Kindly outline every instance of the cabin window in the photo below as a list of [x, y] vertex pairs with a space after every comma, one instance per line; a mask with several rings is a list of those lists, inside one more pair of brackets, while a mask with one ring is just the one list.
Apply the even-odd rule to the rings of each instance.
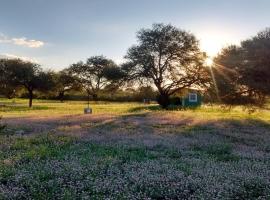
[[197, 93], [189, 93], [189, 102], [197, 102]]

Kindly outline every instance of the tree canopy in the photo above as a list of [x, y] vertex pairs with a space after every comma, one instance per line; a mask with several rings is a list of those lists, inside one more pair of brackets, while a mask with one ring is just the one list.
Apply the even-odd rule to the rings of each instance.
[[142, 29], [137, 33], [138, 44], [133, 46], [129, 49], [125, 58], [129, 61], [123, 65], [123, 70], [130, 79], [137, 79], [147, 81], [155, 85], [159, 93], [159, 103], [165, 108], [169, 105], [169, 96], [188, 87], [206, 84], [208, 75], [204, 67], [206, 55], [200, 51], [198, 42], [194, 35], [188, 32], [176, 28], [171, 25], [159, 24], [154, 24], [151, 29]]
[[104, 88], [110, 84], [115, 84], [121, 77], [121, 72], [119, 67], [111, 60], [103, 56], [94, 56], [89, 58], [88, 58], [86, 62], [84, 64], [82, 61], [74, 64], [70, 66], [69, 70], [72, 75], [74, 75], [82, 86], [89, 96], [92, 96], [94, 100], [98, 100], [98, 94], [100, 90]]
[[15, 88], [18, 87], [23, 87], [28, 91], [29, 101], [29, 107], [32, 107], [32, 103], [33, 95], [34, 90], [46, 91], [52, 88], [52, 81], [50, 72], [43, 72], [38, 64], [27, 61], [25, 61], [18, 59], [5, 59], [1, 60], [1, 65], [5, 72], [4, 77], [5, 75], [5, 84]]
[[64, 69], [58, 72], [54, 73], [53, 72], [54, 89], [57, 93], [57, 95], [60, 101], [63, 102], [64, 100], [65, 93], [71, 90], [80, 90], [81, 88], [78, 79], [70, 73], [68, 69]]
[[231, 46], [224, 48], [220, 54], [215, 59], [216, 66], [213, 68], [214, 76], [216, 80], [220, 98], [222, 102], [230, 105], [241, 104], [249, 104], [261, 106], [266, 102], [266, 96], [270, 94], [270, 64], [269, 60], [270, 54], [270, 29], [265, 30], [260, 32], [253, 38], [243, 41], [240, 46]]
[[9, 77], [10, 79], [10, 71], [9, 71], [7, 66], [7, 62], [10, 62], [6, 59], [1, 59], [0, 62], [0, 88], [1, 94], [10, 99], [16, 96], [16, 92], [19, 88], [19, 86], [15, 84], [10, 82]]

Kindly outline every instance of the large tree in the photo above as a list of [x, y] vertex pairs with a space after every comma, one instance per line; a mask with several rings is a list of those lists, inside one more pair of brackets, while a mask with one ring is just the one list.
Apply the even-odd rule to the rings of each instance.
[[5, 59], [1, 59], [0, 62], [0, 94], [5, 96], [6, 97], [10, 99], [15, 97], [16, 93], [16, 92], [19, 88], [18, 85], [12, 84], [10, 82], [9, 77], [10, 79], [9, 71], [6, 65], [7, 60]]
[[155, 85], [159, 93], [158, 103], [165, 109], [169, 104], [169, 97], [179, 91], [185, 88], [204, 84], [207, 80], [207, 74], [204, 65], [206, 55], [200, 51], [198, 42], [194, 35], [188, 32], [179, 29], [171, 25], [159, 24], [153, 24], [152, 29], [142, 29], [137, 33], [138, 44], [130, 48], [125, 57], [128, 61], [127, 63], [123, 65], [123, 70], [130, 79], [134, 79], [143, 80]]
[[79, 84], [77, 79], [70, 73], [69, 73], [68, 69], [64, 69], [56, 73], [53, 73], [54, 85], [54, 89], [57, 93], [57, 96], [62, 103], [64, 100], [65, 93], [71, 90], [76, 90], [80, 89], [80, 84]]
[[29, 107], [32, 107], [32, 102], [35, 90], [44, 91], [45, 91], [49, 90], [52, 86], [52, 77], [50, 72], [43, 72], [38, 64], [27, 61], [25, 61], [18, 59], [6, 59], [2, 60], [2, 65], [3, 65], [5, 69], [6, 83], [7, 85], [15, 87], [19, 87], [19, 86], [23, 87], [27, 90], [29, 99]]
[[87, 93], [88, 95], [88, 99], [91, 95], [93, 99], [94, 100], [98, 100], [98, 95], [101, 89], [104, 89], [106, 86], [118, 83], [121, 78], [121, 72], [119, 67], [111, 60], [103, 56], [94, 56], [89, 58], [88, 58], [86, 62], [85, 63], [81, 62], [74, 64], [69, 68], [69, 72], [74, 76], [75, 76], [84, 89]]
[[215, 59], [215, 66], [213, 69], [213, 74], [217, 84], [216, 85], [221, 100], [224, 103], [233, 105], [238, 104], [250, 104], [259, 106], [263, 106], [266, 100], [267, 95], [270, 95], [270, 64], [269, 60], [270, 54], [270, 28], [260, 32], [253, 38], [243, 41], [240, 46], [231, 46], [224, 48], [220, 54]]

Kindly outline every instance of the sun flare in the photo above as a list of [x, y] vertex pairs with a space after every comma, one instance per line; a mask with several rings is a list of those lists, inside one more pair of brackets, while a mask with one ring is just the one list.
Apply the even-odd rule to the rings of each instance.
[[208, 57], [205, 61], [205, 65], [208, 67], [212, 67], [213, 65], [213, 59]]

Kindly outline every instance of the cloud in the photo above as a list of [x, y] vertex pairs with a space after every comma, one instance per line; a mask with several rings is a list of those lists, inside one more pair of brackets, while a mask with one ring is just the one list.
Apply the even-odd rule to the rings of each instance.
[[43, 46], [44, 44], [44, 42], [36, 40], [28, 40], [25, 38], [14, 38], [13, 37], [12, 42], [17, 45], [26, 46], [32, 48], [38, 48]]
[[5, 54], [0, 54], [0, 60], [1, 58], [10, 59], [20, 59], [24, 61], [28, 61], [36, 63], [38, 63], [38, 61], [36, 59], [23, 56], [18, 56], [13, 54], [3, 53]]
[[30, 40], [24, 37], [18, 38], [10, 38], [5, 35], [0, 33], [0, 43], [6, 43], [13, 44], [21, 46], [25, 46], [31, 48], [39, 48], [45, 45], [46, 44], [42, 41], [30, 39], [32, 40]]

